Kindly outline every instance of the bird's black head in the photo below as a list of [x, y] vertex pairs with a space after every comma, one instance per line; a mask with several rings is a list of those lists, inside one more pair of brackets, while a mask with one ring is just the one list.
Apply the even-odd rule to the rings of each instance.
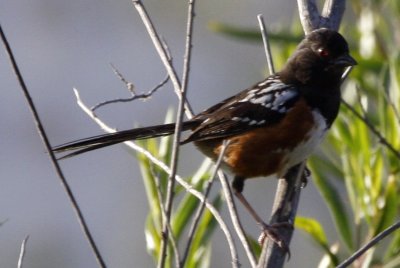
[[323, 28], [321, 29], [315, 30], [306, 36], [298, 46], [296, 50], [287, 63], [281, 73], [282, 77], [288, 81], [285, 82], [307, 85], [319, 85], [323, 86], [330, 85], [334, 86], [340, 84], [340, 80], [345, 67], [356, 65], [357, 63], [349, 54], [349, 50], [347, 42], [338, 32]]

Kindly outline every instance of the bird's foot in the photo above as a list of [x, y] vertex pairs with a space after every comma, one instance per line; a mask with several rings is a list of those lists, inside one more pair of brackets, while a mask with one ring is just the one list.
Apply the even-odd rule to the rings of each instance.
[[288, 222], [282, 222], [278, 223], [270, 224], [263, 223], [261, 224], [262, 232], [259, 237], [258, 239], [258, 243], [262, 246], [266, 240], [266, 238], [268, 238], [278, 245], [279, 249], [280, 248], [288, 254], [288, 259], [290, 259], [291, 253], [290, 255], [290, 250], [287, 244], [284, 240], [278, 229], [280, 228], [284, 228], [293, 229], [293, 224], [292, 224]]

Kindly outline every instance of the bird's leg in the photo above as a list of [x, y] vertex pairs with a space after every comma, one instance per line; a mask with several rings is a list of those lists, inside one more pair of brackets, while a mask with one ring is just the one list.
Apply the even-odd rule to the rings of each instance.
[[270, 224], [266, 224], [258, 214], [253, 208], [247, 200], [242, 193], [244, 185], [244, 178], [236, 175], [232, 183], [232, 187], [235, 195], [247, 210], [261, 228], [263, 233], [259, 236], [258, 242], [262, 245], [266, 237], [269, 237], [273, 241], [281, 248], [288, 252], [290, 256], [290, 252], [289, 249], [285, 242], [280, 236], [277, 229], [281, 227], [289, 228], [293, 228], [292, 224], [286, 222]]

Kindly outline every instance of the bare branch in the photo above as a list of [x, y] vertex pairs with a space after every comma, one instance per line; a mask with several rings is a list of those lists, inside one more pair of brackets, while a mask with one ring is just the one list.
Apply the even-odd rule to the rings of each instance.
[[370, 130], [378, 139], [381, 144], [382, 144], [390, 151], [399, 159], [400, 159], [400, 151], [393, 147], [393, 145], [389, 142], [387, 140], [373, 124], [367, 118], [363, 116], [355, 109], [348, 103], [343, 99], [340, 101], [359, 119], [364, 122], [364, 123]]
[[[252, 267], [255, 267], [256, 263], [256, 259], [248, 242], [243, 228], [240, 222], [237, 210], [231, 189], [229, 185], [229, 181], [221, 169], [218, 173], [220, 182], [223, 190], [230, 216], [236, 232], [247, 255], [249, 261]], [[233, 260], [232, 267], [239, 267], [240, 265], [238, 259], [237, 255]]]
[[23, 268], [23, 264], [24, 258], [26, 251], [26, 244], [29, 238], [29, 235], [27, 235], [23, 240], [21, 246], [20, 252], [17, 265], [18, 268]]
[[38, 113], [25, 83], [22, 75], [17, 64], [11, 48], [8, 43], [7, 39], [0, 24], [0, 35], [10, 61], [10, 63], [22, 90], [31, 112], [35, 122], [38, 133], [40, 136], [50, 157], [52, 163], [57, 175], [72, 206], [76, 214], [77, 219], [86, 238], [91, 247], [99, 266], [105, 268], [106, 265], [98, 249], [87, 225], [84, 217], [69, 185], [61, 169], [51, 148], [51, 146], [46, 133], [42, 124]]
[[[140, 16], [144, 24], [155, 47], [169, 75], [173, 85], [176, 93], [181, 100], [182, 97], [181, 84], [171, 61], [171, 57], [170, 57], [168, 52], [163, 44], [164, 43], [161, 39], [154, 26], [141, 0], [132, 0], [133, 4]], [[189, 118], [193, 116], [192, 110], [189, 104], [185, 100], [185, 110], [186, 114]]]
[[[302, 185], [302, 176], [304, 175], [305, 161], [295, 167], [290, 169], [284, 177], [278, 180], [278, 185], [271, 217], [270, 224], [287, 222], [285, 223], [293, 224], [296, 216]], [[275, 242], [269, 239], [264, 243], [260, 259], [257, 267], [262, 268], [266, 267], [271, 268], [283, 267], [285, 256], [290, 252], [278, 246]], [[294, 230], [292, 228], [282, 227], [279, 231], [280, 238], [284, 240], [287, 246], [289, 244]]]
[[137, 99], [141, 99], [144, 100], [150, 98], [157, 90], [161, 88], [167, 83], [169, 79], [169, 75], [168, 75], [157, 85], [146, 93], [137, 94], [135, 91], [135, 88], [133, 84], [125, 79], [121, 73], [112, 65], [113, 71], [126, 86], [130, 93], [131, 93], [131, 97], [127, 98], [122, 98], [111, 100], [104, 101], [97, 104], [92, 107], [91, 108], [92, 112], [105, 105], [107, 105], [113, 103], [128, 102], [133, 101]]
[[165, 206], [166, 210], [166, 216], [163, 228], [163, 237], [161, 245], [161, 255], [159, 260], [158, 267], [160, 268], [164, 267], [165, 263], [167, 247], [168, 243], [167, 244], [169, 234], [167, 226], [170, 220], [171, 213], [175, 190], [175, 175], [177, 171], [179, 155], [179, 151], [181, 136], [182, 125], [185, 109], [186, 98], [188, 85], [189, 74], [191, 54], [192, 43], [192, 35], [194, 14], [194, 10], [195, 0], [189, 0], [188, 9], [187, 33], [186, 46], [186, 50], [184, 60], [183, 85], [181, 89], [181, 97], [179, 103], [177, 114], [173, 143], [171, 158], [171, 173], [168, 179], [166, 202]]
[[320, 21], [320, 17], [317, 5], [315, 0], [297, 0], [300, 19], [304, 32], [307, 34], [318, 28]]
[[387, 236], [391, 234], [395, 231], [400, 228], [400, 220], [380, 233], [371, 240], [365, 245], [358, 250], [351, 256], [335, 268], [343, 268], [347, 267], [351, 264], [356, 260], [368, 250], [374, 246]]
[[[178, 183], [190, 193], [202, 201], [204, 200], [206, 206], [210, 212], [214, 217], [217, 221], [225, 236], [228, 244], [233, 262], [237, 261], [237, 252], [232, 235], [227, 225], [218, 211], [204, 196], [203, 194], [195, 189], [189, 184], [181, 177], [175, 174], [175, 178]], [[172, 173], [170, 168], [163, 162], [158, 159], [148, 151], [131, 141], [128, 141], [123, 143], [137, 152], [142, 154], [148, 158], [152, 163], [156, 165], [169, 175]], [[116, 131], [115, 129], [110, 127], [97, 117], [96, 114], [91, 111], [89, 107], [87, 107], [81, 99], [79, 93], [77, 89], [73, 89], [76, 96], [79, 107], [106, 132], [111, 133]]]
[[322, 13], [321, 22], [320, 20], [319, 28], [323, 27], [338, 31], [340, 26], [340, 25], [345, 9], [346, 0], [325, 0], [324, 9], [323, 7]]
[[303, 28], [304, 32], [307, 34], [316, 29], [321, 28], [326, 28], [338, 31], [345, 9], [346, 0], [325, 0], [324, 7], [321, 16], [320, 14], [315, 0], [297, 0], [300, 18]]
[[262, 36], [265, 52], [265, 53], [267, 60], [268, 68], [271, 76], [272, 75], [276, 72], [275, 71], [272, 56], [271, 50], [269, 42], [268, 35], [265, 25], [263, 16], [262, 14], [258, 14], [257, 17], [259, 24], [260, 29]]

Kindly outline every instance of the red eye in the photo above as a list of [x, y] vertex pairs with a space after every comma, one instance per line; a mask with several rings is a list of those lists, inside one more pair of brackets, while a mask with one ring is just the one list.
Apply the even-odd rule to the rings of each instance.
[[325, 58], [326, 57], [330, 56], [329, 55], [329, 51], [327, 49], [323, 48], [320, 48], [317, 50], [320, 56]]

